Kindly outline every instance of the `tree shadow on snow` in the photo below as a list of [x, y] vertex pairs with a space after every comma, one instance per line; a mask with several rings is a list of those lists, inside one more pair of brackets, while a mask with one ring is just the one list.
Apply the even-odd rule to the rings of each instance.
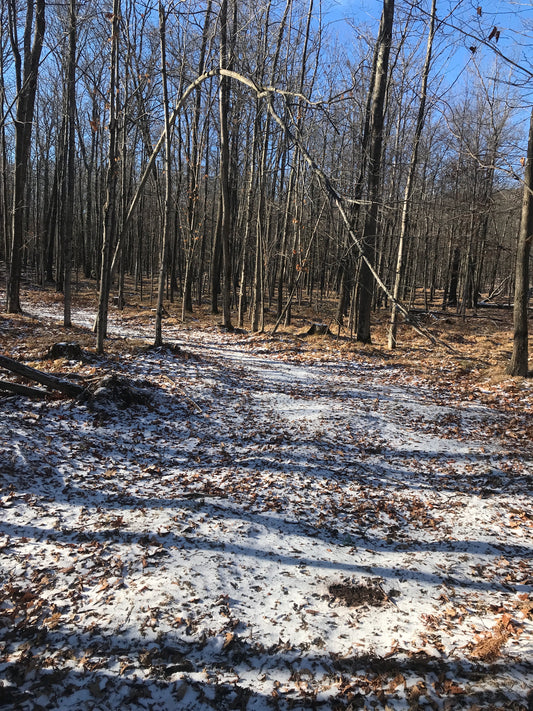
[[[447, 456], [451, 465], [483, 460], [487, 473], [458, 471], [439, 477], [410, 467], [410, 459], [429, 464], [436, 452], [383, 447], [370, 454], [370, 459], [341, 464], [320, 458], [343, 443], [321, 442], [309, 435], [279, 443], [279, 448], [290, 455], [290, 463], [272, 458], [271, 453], [255, 451], [247, 457], [237, 452], [228, 464], [222, 446], [231, 436], [244, 447], [237, 421], [229, 433], [218, 432], [208, 416], [177, 402], [176, 397], [161, 393], [152, 410], [91, 412], [78, 405], [54, 405], [64, 424], [62, 437], [49, 443], [50, 431], [36, 421], [21, 423], [20, 452], [0, 466], [0, 478], [5, 494], [33, 498], [38, 510], [51, 502], [119, 516], [135, 510], [166, 509], [204, 515], [209, 520], [223, 519], [248, 522], [261, 532], [297, 535], [303, 538], [346, 547], [354, 562], [337, 562], [329, 557], [260, 548], [257, 533], [239, 534], [240, 542], [227, 542], [197, 532], [132, 532], [108, 525], [96, 530], [35, 524], [2, 523], [1, 529], [15, 548], [19, 539], [56, 542], [68, 549], [93, 541], [114, 545], [146, 545], [147, 537], [169, 552], [208, 550], [240, 560], [265, 560], [288, 570], [305, 567], [349, 576], [374, 575], [394, 583], [400, 578], [433, 587], [445, 585], [477, 591], [520, 590], [522, 586], [416, 570], [357, 564], [358, 549], [412, 552], [467, 553], [528, 559], [533, 546], [492, 543], [481, 540], [387, 540], [369, 533], [347, 536], [335, 528], [335, 522], [315, 527], [293, 516], [248, 510], [230, 498], [199, 491], [166, 496], [137, 493], [127, 481], [120, 492], [112, 491], [102, 478], [99, 459], [92, 474], [82, 450], [73, 457], [69, 436], [83, 446], [84, 431], [113, 443], [122, 462], [156, 463], [160, 470], [153, 477], [182, 469], [208, 482], [211, 473], [225, 466], [239, 467], [247, 474], [266, 471], [302, 476], [353, 481], [383, 490], [392, 485], [411, 492], [428, 488], [490, 496], [507, 495], [510, 473], [495, 471], [493, 455], [463, 452]], [[225, 710], [238, 709], [352, 709], [381, 704], [388, 698], [406, 699], [411, 708], [428, 708], [411, 693], [415, 680], [422, 680], [428, 697], [439, 707], [449, 698], [456, 709], [472, 703], [486, 709], [515, 703], [514, 709], [531, 709], [533, 701], [512, 685], [512, 679], [532, 678], [533, 664], [510, 659], [501, 666], [398, 653], [384, 659], [371, 654], [349, 658], [310, 652], [281, 641], [268, 649], [237, 633], [225, 647], [215, 654], [209, 639], [191, 640], [177, 631], [151, 642], [134, 629], [123, 635], [95, 629], [90, 634], [61, 625], [49, 630], [44, 624], [30, 625], [0, 617], [4, 623], [2, 637], [8, 653], [26, 642], [30, 645], [15, 660], [0, 661], [0, 672], [9, 683], [0, 688], [0, 707], [28, 710], [81, 708], [83, 704], [94, 704], [96, 708]], [[161, 417], [187, 418], [190, 436], [208, 434], [206, 442], [215, 451], [211, 462], [186, 458], [179, 464], [176, 452], [150, 452], [143, 441], [131, 442], [132, 429], [155, 428]], [[267, 681], [290, 676], [294, 692], [285, 693], [282, 687], [261, 692], [260, 673]], [[51, 454], [80, 471], [65, 478], [58, 467], [48, 461]], [[336, 687], [329, 697], [316, 694], [320, 678]], [[369, 428], [379, 431], [381, 417], [369, 412], [365, 421]], [[79, 432], [69, 431], [65, 424], [70, 416], [78, 417]], [[498, 690], [484, 691], [483, 687], [501, 676]], [[279, 394], [280, 382], [260, 385]], [[250, 387], [233, 383], [238, 398]], [[16, 407], [6, 406], [4, 415], [16, 414]], [[176, 528], [188, 526], [186, 514]], [[132, 478], [134, 489], [143, 487]]]
[[[118, 554], [122, 545], [133, 546], [158, 545], [170, 555], [170, 551], [212, 551], [237, 560], [261, 560], [274, 563], [282, 569], [306, 568], [325, 571], [334, 571], [338, 575], [354, 576], [369, 575], [381, 577], [390, 584], [412, 580], [429, 587], [447, 586], [485, 592], [526, 590], [527, 586], [516, 583], [512, 585], [493, 580], [467, 579], [458, 575], [438, 574], [398, 566], [394, 568], [357, 562], [357, 546], [351, 545], [349, 549], [354, 558], [354, 562], [347, 563], [327, 557], [312, 557], [276, 550], [270, 550], [259, 547], [254, 539], [250, 538], [250, 544], [221, 541], [210, 535], [205, 536], [189, 532], [184, 535], [169, 533], [124, 531], [120, 527], [104, 528], [93, 531], [84, 526], [81, 530], [47, 528], [25, 524], [20, 525], [4, 523], [1, 531], [16, 543], [16, 539], [31, 540], [38, 542], [54, 542], [66, 547], [96, 542], [116, 545]], [[439, 543], [414, 544], [410, 551], [439, 552], [480, 551], [486, 555], [502, 555], [502, 551], [477, 541], [457, 541], [459, 548], [454, 549]], [[282, 536], [289, 529], [311, 539], [321, 537], [320, 532], [303, 532], [297, 524], [289, 526], [277, 519], [259, 514], [243, 517], [248, 520], [267, 527], [270, 534], [277, 528]], [[532, 547], [522, 546], [506, 546], [504, 556], [525, 559], [531, 558]], [[374, 541], [374, 550], [385, 553], [382, 540]], [[242, 512], [233, 511], [229, 516], [242, 520]], [[365, 540], [361, 548], [367, 549], [370, 543]], [[323, 538], [330, 545], [335, 541], [330, 538]], [[221, 517], [227, 517], [225, 509]], [[209, 508], [204, 512], [209, 515]], [[219, 510], [216, 515], [221, 518]], [[174, 505], [180, 503], [173, 500]]]
[[266, 648], [246, 636], [236, 634], [224, 648], [214, 651], [211, 639], [189, 640], [175, 632], [161, 635], [155, 640], [143, 640], [132, 630], [119, 635], [100, 630], [90, 633], [59, 627], [51, 631], [44, 626], [19, 627], [5, 635], [7, 648], [25, 647], [16, 660], [1, 664], [2, 675], [7, 683], [0, 687], [0, 708], [27, 711], [80, 709], [87, 706], [102, 709], [139, 709], [195, 711], [309, 710], [320, 709], [334, 710], [379, 707], [395, 701], [411, 709], [444, 708], [512, 708], [518, 711], [529, 711], [533, 699], [526, 682], [533, 672], [532, 662], [509, 659], [498, 663], [484, 664], [463, 659], [435, 657], [422, 653], [409, 655], [400, 651], [386, 658], [370, 654], [347, 657], [310, 652], [282, 640]]

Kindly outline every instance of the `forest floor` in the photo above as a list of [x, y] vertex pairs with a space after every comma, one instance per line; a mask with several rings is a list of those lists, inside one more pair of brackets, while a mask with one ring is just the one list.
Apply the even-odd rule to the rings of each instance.
[[[56, 396], [33, 400], [12, 396], [0, 397], [0, 709], [186, 710], [339, 709], [511, 709], [527, 711], [533, 708], [533, 381], [505, 378], [501, 355], [509, 351], [508, 333], [499, 336], [498, 313], [476, 320], [475, 328], [448, 317], [446, 336], [462, 351], [453, 357], [402, 330], [406, 343], [394, 354], [326, 336], [309, 338], [287, 331], [277, 336], [222, 332], [216, 325], [168, 318], [163, 325], [167, 347], [152, 349], [151, 309], [112, 310], [107, 355], [96, 359], [90, 327], [95, 308], [78, 300], [73, 310], [74, 328], [62, 330], [59, 296], [37, 291], [24, 293], [25, 316], [0, 315], [1, 352], [36, 368], [95, 387], [102, 375], [120, 376], [84, 402]], [[82, 359], [46, 358], [48, 346], [65, 340], [78, 342], [84, 350]], [[123, 376], [134, 390], [120, 390]]]

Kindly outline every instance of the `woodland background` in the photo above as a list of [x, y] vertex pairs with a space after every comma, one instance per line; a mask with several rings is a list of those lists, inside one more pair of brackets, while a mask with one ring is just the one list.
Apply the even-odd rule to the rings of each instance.
[[[0, 269], [6, 275], [5, 312], [0, 313], [0, 369], [18, 377], [0, 381], [0, 553], [0, 706], [25, 709], [341, 709], [385, 706], [392, 709], [532, 709], [533, 590], [531, 501], [533, 381], [528, 375], [528, 292], [533, 210], [533, 129], [526, 126], [531, 109], [531, 4], [389, 0], [321, 6], [318, 0], [172, 2], [0, 0]], [[313, 321], [332, 332], [312, 336]]]
[[263, 330], [266, 323], [290, 324], [295, 304], [311, 306], [322, 318], [363, 342], [371, 342], [371, 311], [391, 309], [390, 346], [396, 346], [397, 304], [403, 302], [408, 319], [417, 310], [450, 309], [462, 314], [487, 302], [510, 306], [516, 293], [514, 374], [527, 374], [527, 292], [529, 285], [530, 240], [519, 231], [528, 207], [527, 116], [530, 110], [532, 67], [527, 55], [532, 28], [531, 7], [510, 3], [484, 4], [385, 0], [356, 8], [311, 0], [171, 2], [93, 1], [54, 3], [2, 0], [0, 68], [0, 256], [6, 267], [7, 312], [21, 311], [20, 284], [53, 287], [64, 294], [64, 323], [70, 325], [71, 291], [89, 283], [98, 288], [97, 349], [103, 351], [110, 294], [119, 310], [133, 296], [156, 303], [156, 343], [162, 340], [162, 318], [173, 308], [185, 319], [207, 303], [214, 314], [222, 309], [224, 325]]

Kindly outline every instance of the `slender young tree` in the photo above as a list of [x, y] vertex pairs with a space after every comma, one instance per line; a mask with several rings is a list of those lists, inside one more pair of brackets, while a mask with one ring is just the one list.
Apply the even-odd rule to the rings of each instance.
[[[266, 222], [266, 204], [265, 181], [268, 153], [272, 139], [272, 122], [269, 114], [261, 127], [260, 112], [261, 101], [256, 101], [256, 126], [254, 130], [254, 140], [258, 146], [262, 135], [261, 148], [257, 152], [258, 159], [255, 167], [259, 187], [257, 191], [257, 202], [255, 206], [255, 250], [252, 288], [251, 317], [251, 330], [256, 331], [264, 329], [264, 281], [265, 277], [264, 260], [264, 226]], [[271, 62], [271, 69], [269, 77], [270, 84], [274, 84], [277, 76], [283, 40], [285, 35], [289, 14], [292, 7], [292, 0], [286, 0], [284, 11], [279, 24], [274, 53]], [[271, 5], [270, 1], [266, 8], [264, 25], [262, 54], [258, 77], [263, 82], [268, 54], [268, 46]], [[283, 263], [284, 259], [282, 251], [279, 267], [280, 272], [281, 290], [283, 290]], [[286, 239], [287, 233], [284, 229], [282, 241]], [[251, 221], [254, 209], [249, 212]]]
[[77, 0], [70, 0], [69, 7], [68, 55], [67, 66], [66, 99], [66, 113], [67, 129], [65, 198], [64, 211], [63, 244], [63, 258], [64, 262], [63, 281], [64, 305], [64, 327], [68, 329], [71, 325], [71, 283], [74, 212], [75, 182], [75, 149], [76, 105], [76, 61], [77, 39]]
[[[6, 64], [8, 41], [7, 37], [2, 36], [0, 39], [0, 217], [0, 223], [3, 233], [3, 243], [1, 246], [5, 263], [9, 263], [10, 242], [9, 203], [9, 191], [7, 147], [5, 124], [7, 118], [8, 110], [5, 83]], [[7, 9], [4, 2], [0, 7], [0, 21], [3, 26], [7, 26], [8, 22]]]
[[[404, 268], [405, 244], [408, 234], [412, 205], [412, 198], [414, 181], [418, 164], [419, 147], [426, 116], [427, 87], [432, 55], [433, 42], [435, 33], [436, 7], [436, 0], [432, 0], [429, 28], [426, 53], [422, 75], [422, 82], [420, 92], [420, 97], [411, 156], [405, 188], [402, 208], [401, 223], [393, 294], [395, 301], [399, 300]], [[393, 300], [391, 307], [391, 315], [388, 342], [389, 349], [394, 349], [396, 345], [398, 314], [396, 304]]]
[[526, 159], [521, 216], [516, 262], [514, 304], [513, 310], [514, 328], [513, 351], [511, 361], [507, 369], [508, 375], [528, 377], [528, 309], [529, 287], [529, 265], [533, 235], [533, 109], [532, 109], [530, 121], [527, 155]]
[[107, 334], [108, 304], [111, 285], [111, 251], [116, 229], [116, 204], [118, 169], [118, 135], [117, 100], [119, 69], [119, 42], [120, 0], [113, 0], [113, 13], [110, 18], [111, 28], [110, 84], [109, 93], [109, 139], [106, 172], [106, 197], [104, 207], [104, 211], [100, 277], [100, 285], [96, 326], [96, 349], [99, 354], [104, 353], [104, 341]]
[[[200, 123], [202, 108], [202, 89], [199, 85], [195, 92], [193, 115], [190, 132], [191, 150], [190, 158], [187, 162], [188, 194], [187, 215], [187, 242], [184, 237], [185, 271], [183, 282], [182, 319], [184, 321], [186, 313], [191, 313], [193, 309], [192, 295], [193, 273], [193, 259], [197, 242], [196, 238], [200, 220], [200, 180], [201, 146]], [[212, 0], [208, 0], [205, 13], [197, 71], [198, 76], [202, 75], [205, 69], [206, 58], [211, 21], [212, 9]], [[205, 237], [202, 237], [202, 246], [205, 246]]]
[[[220, 77], [219, 101], [220, 137], [220, 181], [221, 185], [220, 222], [220, 230], [222, 250], [223, 278], [222, 300], [223, 306], [223, 324], [226, 329], [233, 330], [231, 319], [231, 287], [232, 277], [230, 246], [231, 211], [230, 198], [230, 163], [228, 118], [230, 107], [229, 83], [227, 77]], [[220, 15], [220, 68], [225, 70], [228, 66], [228, 0], [222, 0]]]
[[[305, 25], [304, 41], [301, 56], [301, 63], [297, 90], [299, 94], [303, 95], [307, 71], [307, 66], [312, 23], [314, 12], [314, 0], [309, 0], [308, 9]], [[296, 246], [301, 220], [296, 223], [299, 228], [293, 232], [294, 242], [290, 257], [286, 262], [286, 270], [288, 278], [288, 291], [292, 292], [296, 279], [296, 259], [297, 251]], [[284, 233], [288, 234], [288, 218], [297, 178], [303, 167], [299, 161], [291, 165], [289, 181], [289, 194], [287, 195]], [[300, 132], [303, 125], [304, 103], [298, 99], [296, 110], [296, 128]], [[291, 303], [285, 310], [285, 324], [290, 326], [291, 318]], [[278, 286], [278, 308], [281, 308], [282, 292]], [[296, 212], [300, 207], [301, 197], [294, 207]], [[280, 271], [280, 278], [283, 278], [283, 271]]]
[[162, 322], [164, 309], [163, 305], [169, 248], [170, 244], [171, 210], [172, 177], [171, 168], [171, 142], [170, 111], [168, 97], [168, 92], [166, 34], [166, 26], [167, 22], [166, 11], [160, 0], [159, 6], [161, 69], [164, 109], [165, 135], [164, 163], [165, 173], [165, 189], [163, 209], [163, 232], [161, 242], [159, 276], [157, 304], [156, 310], [155, 333], [154, 345], [157, 347], [162, 345]]

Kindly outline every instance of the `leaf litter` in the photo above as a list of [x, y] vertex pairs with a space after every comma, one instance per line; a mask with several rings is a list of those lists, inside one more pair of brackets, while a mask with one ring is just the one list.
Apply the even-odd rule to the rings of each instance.
[[[531, 487], [533, 456], [527, 440], [513, 438], [493, 387], [484, 399], [404, 374], [363, 357], [340, 359], [323, 351], [313, 353], [250, 335], [168, 327], [170, 347], [126, 352], [119, 358], [57, 360], [57, 368], [87, 379], [106, 376], [99, 396], [91, 401], [3, 399], [0, 449], [2, 586], [0, 596], [0, 707], [27, 709], [359, 709], [531, 709], [533, 602]], [[150, 335], [143, 325], [115, 321], [110, 329], [114, 337], [144, 339]], [[89, 324], [90, 313], [79, 310], [72, 315], [76, 323]], [[53, 321], [59, 314], [43, 306], [37, 316]]]

